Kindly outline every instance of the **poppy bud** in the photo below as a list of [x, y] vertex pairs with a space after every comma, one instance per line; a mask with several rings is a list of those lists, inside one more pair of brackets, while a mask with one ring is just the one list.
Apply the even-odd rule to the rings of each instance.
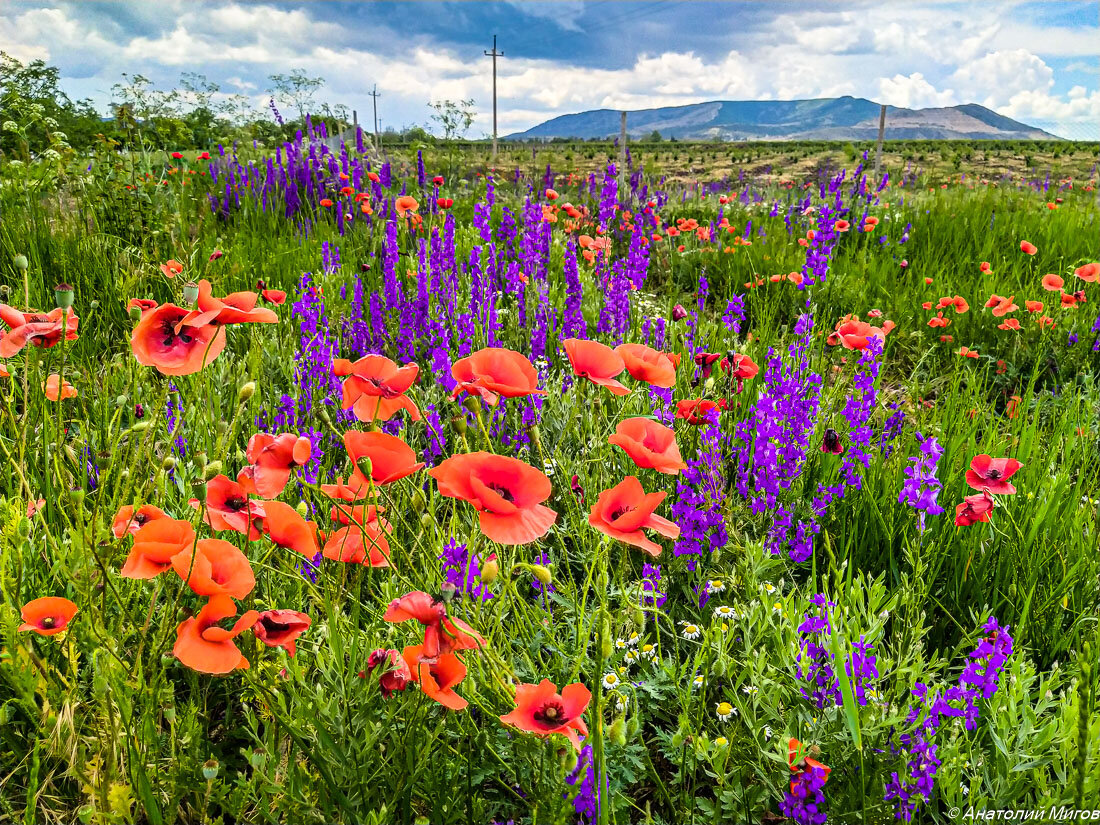
[[603, 659], [609, 659], [612, 655], [614, 651], [611, 631], [609, 623], [606, 617], [604, 617], [601, 630], [602, 643], [601, 654]]
[[202, 480], [196, 479], [191, 482], [194, 495], [200, 505], [206, 503], [206, 495], [207, 491], [205, 483]]
[[255, 382], [250, 381], [241, 386], [238, 395], [238, 404], [244, 404], [252, 397], [255, 392], [256, 388]]
[[672, 320], [677, 321], [686, 318], [688, 314], [686, 309], [680, 304], [676, 304], [673, 309], [671, 314]]
[[900, 262], [900, 267], [903, 269], [907, 268], [909, 264], [908, 265], [908, 260], [904, 259]]
[[611, 742], [621, 747], [626, 745], [626, 727], [624, 719], [620, 716], [608, 727], [608, 737]]
[[225, 254], [219, 249], [215, 249], [209, 257], [208, 261], [211, 262], [217, 260]]
[[629, 740], [632, 741], [636, 739], [640, 731], [640, 724], [637, 715], [634, 715], [629, 718], [626, 725], [626, 735]]
[[541, 439], [540, 430], [537, 424], [533, 424], [528, 427], [528, 434], [533, 447], [537, 450], [541, 450]]
[[371, 479], [372, 477], [373, 464], [369, 456], [362, 456], [355, 462], [359, 470], [367, 479]]
[[73, 489], [69, 491], [70, 499], [74, 504], [78, 505], [82, 504], [85, 494], [83, 490], [79, 489]]
[[462, 403], [465, 408], [476, 415], [480, 412], [481, 406], [480, 401], [477, 397], [471, 396], [467, 396]]
[[208, 781], [212, 781], [217, 777], [219, 769], [219, 763], [213, 759], [205, 761], [202, 767], [202, 776]]
[[266, 762], [267, 756], [266, 752], [263, 748], [254, 749], [249, 756], [249, 761], [252, 767], [258, 770], [263, 768]]
[[124, 406], [128, 401], [127, 395], [120, 395], [116, 397], [116, 405], [120, 407]]
[[468, 426], [467, 422], [464, 416], [459, 415], [453, 417], [451, 423], [452, 423], [452, 427], [456, 434], [460, 436], [465, 436]]
[[332, 428], [332, 421], [330, 416], [327, 410], [323, 407], [318, 410], [316, 414], [325, 425]]
[[419, 513], [423, 512], [427, 503], [423, 493], [420, 489], [415, 489], [411, 495], [410, 504], [413, 511]]
[[309, 510], [308, 504], [303, 500], [298, 503], [295, 509], [300, 517], [301, 516], [303, 519], [307, 517]]
[[90, 302], [89, 307], [92, 309], [98, 309], [99, 305], [99, 301], [95, 299], [94, 299]]
[[136, 323], [140, 321], [142, 313], [140, 308], [136, 306], [131, 306], [129, 310], [129, 316], [131, 321]]
[[144, 409], [142, 403], [136, 403], [134, 410], [134, 414], [136, 418], [141, 419], [144, 417]]
[[74, 296], [74, 291], [72, 286], [66, 283], [61, 283], [56, 286], [54, 291], [55, 297], [55, 306], [59, 308], [65, 309], [72, 308]]
[[175, 458], [171, 456], [164, 457], [162, 464], [162, 469], [166, 472], [170, 472], [174, 470], [177, 464], [177, 462]]
[[14, 257], [13, 262], [15, 268], [21, 271], [26, 271], [29, 267], [29, 263], [28, 259], [25, 255], [19, 254]]
[[635, 606], [632, 617], [635, 624], [639, 627], [644, 627], [645, 623], [645, 613], [639, 606]]
[[579, 758], [577, 753], [571, 748], [563, 749], [560, 754], [563, 759], [563, 768], [566, 773], [572, 773], [576, 768]]
[[120, 474], [120, 480], [125, 481], [129, 478], [130, 474], [129, 468], [124, 468]]
[[455, 597], [457, 590], [456, 586], [451, 581], [445, 581], [441, 587], [441, 600], [445, 603], [450, 603]]
[[216, 460], [205, 465], [203, 476], [205, 481], [210, 481], [211, 480], [222, 472], [223, 466], [221, 461]]
[[11, 287], [7, 284], [0, 284], [0, 300], [5, 300], [5, 301], [9, 298], [11, 291]]
[[199, 286], [191, 281], [183, 286], [182, 295], [182, 300], [185, 305], [192, 305], [197, 301], [199, 290]]
[[435, 523], [431, 514], [427, 513], [422, 513], [420, 517], [420, 524], [424, 530], [430, 530]]
[[163, 713], [165, 720], [169, 722], [173, 722], [176, 717], [176, 712], [174, 707], [171, 706], [164, 708]]
[[550, 569], [543, 565], [532, 565], [532, 570], [537, 579], [544, 585], [549, 585], [552, 580], [552, 574]]
[[494, 554], [481, 567], [480, 577], [483, 583], [490, 584], [495, 581], [499, 573], [499, 565]]

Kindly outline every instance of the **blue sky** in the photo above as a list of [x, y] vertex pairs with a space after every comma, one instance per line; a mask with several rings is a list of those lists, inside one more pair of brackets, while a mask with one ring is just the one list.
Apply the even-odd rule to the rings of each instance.
[[473, 98], [478, 110], [471, 137], [491, 131], [490, 60], [482, 54], [498, 34], [501, 133], [521, 130], [555, 115], [595, 108], [636, 109], [720, 99], [789, 99], [849, 94], [913, 108], [974, 102], [1066, 137], [1100, 139], [1100, 2], [936, 2], [876, 0], [777, 2], [707, 2], [703, 0], [513, 0], [506, 2], [208, 2], [201, 0], [144, 0], [140, 2], [34, 2], [7, 0], [0, 4], [0, 48], [23, 60], [42, 58], [60, 68], [65, 89], [74, 97], [90, 97], [105, 110], [122, 73], [143, 74], [165, 89], [174, 86], [182, 72], [200, 72], [228, 92], [245, 94], [258, 110], [266, 103], [270, 75], [300, 67], [327, 82], [319, 98], [358, 110], [361, 121], [369, 121], [371, 87], [377, 83], [382, 126], [429, 124], [429, 100]]

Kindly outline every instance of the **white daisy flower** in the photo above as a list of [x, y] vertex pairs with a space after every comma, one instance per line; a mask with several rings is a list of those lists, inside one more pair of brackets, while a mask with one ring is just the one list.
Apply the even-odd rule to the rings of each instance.
[[773, 584], [769, 582], [765, 582], [761, 585], [761, 589], [768, 594], [771, 595], [777, 592], [777, 588]]
[[611, 690], [617, 687], [622, 682], [618, 674], [614, 672], [607, 672], [602, 679], [602, 683], [605, 690]]
[[630, 634], [626, 641], [628, 645], [637, 645], [640, 639], [639, 634], [635, 631]]
[[747, 695], [751, 695], [759, 693], [759, 688], [755, 686], [750, 685], [746, 685], [742, 687], [742, 692]]
[[718, 618], [725, 619], [730, 619], [735, 618], [736, 614], [735, 610], [731, 607], [726, 605], [720, 605], [714, 609], [713, 615]]
[[693, 688], [696, 689], [703, 687], [705, 680], [703, 675], [696, 675], [693, 679]]
[[763, 728], [763, 734], [765, 741], [770, 740], [773, 734], [771, 727], [766, 724]]
[[640, 647], [639, 651], [639, 655], [644, 658], [649, 659], [653, 659], [656, 653], [656, 649], [654, 645], [648, 643]]
[[721, 702], [716, 705], [716, 714], [719, 720], [724, 722], [729, 720], [734, 715], [736, 715], [737, 711], [733, 705], [727, 702]]
[[619, 638], [614, 642], [616, 650], [624, 650], [627, 646], [627, 642], [623, 639]]
[[721, 580], [710, 580], [707, 587], [710, 594], [722, 593], [726, 588], [725, 583]]
[[701, 629], [696, 625], [684, 622], [683, 624], [684, 628], [682, 632], [683, 639], [691, 640], [697, 639], [701, 634]]
[[717, 747], [722, 748], [726, 747], [728, 744], [728, 740], [724, 737], [720, 737], [716, 737], [713, 744]]

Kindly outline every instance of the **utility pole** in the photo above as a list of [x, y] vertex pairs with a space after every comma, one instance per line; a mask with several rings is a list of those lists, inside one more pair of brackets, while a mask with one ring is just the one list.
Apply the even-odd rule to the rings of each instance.
[[623, 110], [621, 114], [619, 150], [619, 167], [618, 172], [620, 196], [620, 200], [623, 199], [626, 186], [625, 181], [626, 156], [627, 146], [627, 111]]
[[374, 124], [374, 136], [375, 148], [377, 149], [379, 145], [379, 123], [377, 113], [377, 98], [381, 95], [377, 91], [376, 83], [370, 93], [369, 93], [373, 100]]
[[493, 129], [492, 158], [494, 162], [497, 158], [498, 144], [497, 107], [497, 57], [502, 57], [505, 53], [497, 51], [497, 35], [494, 34], [492, 51], [485, 51], [483, 55], [492, 57], [492, 68], [493, 76], [492, 80], [493, 100]]
[[881, 179], [880, 174], [883, 146], [887, 105], [881, 104], [875, 160], [874, 173], [874, 182], [876, 187]]

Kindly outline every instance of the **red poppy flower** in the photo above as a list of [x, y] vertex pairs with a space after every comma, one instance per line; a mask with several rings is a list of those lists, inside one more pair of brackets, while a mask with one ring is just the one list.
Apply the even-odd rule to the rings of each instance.
[[196, 538], [194, 529], [189, 521], [164, 518], [149, 521], [134, 534], [134, 544], [120, 572], [123, 577], [137, 579], [147, 579], [155, 577], [170, 567], [173, 556], [194, 546]]
[[266, 498], [274, 498], [282, 492], [289, 480], [293, 470], [307, 463], [312, 453], [311, 439], [291, 433], [283, 433], [277, 436], [266, 433], [257, 433], [250, 438], [246, 450], [246, 458], [251, 464], [242, 470], [237, 479], [245, 491]]
[[212, 362], [222, 351], [227, 343], [224, 328], [207, 324], [195, 326], [188, 323], [189, 311], [170, 303], [161, 305], [145, 314], [135, 327], [131, 339], [131, 347], [137, 361], [146, 366], [152, 366], [165, 375], [184, 375], [193, 374]]
[[641, 417], [626, 418], [617, 425], [615, 433], [608, 438], [608, 443], [621, 447], [639, 468], [652, 468], [662, 473], [675, 475], [687, 467], [678, 448], [673, 430], [653, 419]]
[[1094, 262], [1083, 265], [1074, 270], [1074, 276], [1088, 283], [1094, 283], [1100, 280], [1100, 263]]
[[296, 651], [295, 641], [311, 624], [311, 619], [307, 614], [297, 611], [284, 609], [261, 611], [252, 628], [254, 635], [264, 644], [270, 647], [283, 647], [292, 658]]
[[980, 491], [985, 490], [992, 494], [1014, 494], [1017, 489], [1007, 480], [1020, 469], [1022, 463], [1012, 458], [993, 458], [986, 454], [981, 454], [974, 457], [966, 474], [965, 481], [972, 489]]
[[547, 736], [556, 733], [565, 734], [578, 752], [581, 747], [578, 734], [587, 737], [588, 731], [582, 716], [591, 701], [591, 693], [582, 683], [575, 683], [565, 686], [559, 696], [554, 682], [544, 679], [538, 684], [520, 684], [516, 686], [515, 709], [508, 714], [500, 717], [502, 723], [539, 736]]
[[395, 623], [415, 620], [424, 626], [423, 654], [429, 658], [455, 651], [478, 648], [485, 645], [485, 639], [462, 620], [446, 617], [445, 604], [422, 591], [413, 591], [392, 601], [383, 615], [385, 621]]
[[416, 453], [398, 437], [379, 432], [346, 431], [344, 435], [344, 442], [347, 453], [353, 464], [353, 472], [348, 481], [348, 486], [355, 490], [367, 489], [370, 483], [360, 468], [360, 463], [365, 459], [369, 459], [371, 468], [371, 481], [378, 485], [389, 484], [408, 476], [425, 466], [423, 462], [416, 462]]
[[376, 649], [369, 655], [367, 665], [368, 669], [373, 672], [375, 668], [382, 666], [386, 667], [379, 680], [380, 689], [384, 699], [388, 699], [393, 693], [403, 691], [413, 679], [411, 670], [399, 652], [395, 649]]
[[[832, 769], [815, 759], [805, 756], [799, 760], [798, 754], [803, 748], [802, 742], [792, 737], [789, 743], [789, 765], [792, 772], [797, 775], [807, 771], [822, 775], [822, 785], [826, 782]], [[795, 794], [796, 782], [791, 780], [791, 791]]]
[[212, 597], [196, 616], [183, 621], [177, 628], [177, 638], [172, 652], [182, 664], [196, 671], [212, 674], [225, 674], [237, 669], [248, 669], [249, 662], [240, 651], [233, 640], [255, 624], [260, 614], [253, 610], [247, 611], [228, 630], [217, 625], [220, 621], [236, 615], [237, 609], [230, 596], [221, 595]]
[[197, 310], [192, 311], [184, 322], [191, 325], [200, 326], [207, 324], [218, 326], [249, 323], [277, 323], [279, 319], [276, 313], [266, 308], [255, 308], [259, 297], [257, 293], [249, 291], [243, 291], [230, 294], [221, 299], [213, 297], [210, 282], [204, 279], [199, 281], [198, 287]]
[[730, 370], [732, 376], [739, 380], [746, 380], [754, 378], [759, 372], [759, 366], [748, 356], [743, 354], [733, 353], [732, 363], [723, 362], [723, 369]]
[[713, 365], [721, 359], [722, 355], [718, 353], [710, 353], [702, 352], [693, 355], [693, 362], [702, 368], [701, 373], [701, 377], [704, 381], [709, 377], [713, 369]]
[[265, 302], [280, 305], [284, 303], [286, 299], [286, 291], [278, 290], [262, 289], [260, 295]]
[[171, 153], [171, 157], [178, 160], [183, 158], [183, 154], [178, 151], [174, 151]]
[[342, 476], [338, 476], [336, 480], [336, 484], [321, 484], [320, 488], [323, 494], [331, 498], [342, 501], [351, 502], [356, 501], [364, 497], [368, 492], [367, 487], [360, 485], [354, 488], [345, 484]]
[[446, 209], [450, 209], [453, 205], [453, 200], [454, 199], [450, 198], [441, 197], [437, 199], [437, 204], [438, 208], [446, 210]]
[[339, 521], [348, 526], [334, 532], [327, 540], [322, 550], [324, 557], [337, 561], [361, 564], [368, 567], [390, 567], [389, 558], [390, 549], [386, 535], [391, 529], [389, 523], [379, 517], [379, 510], [373, 505], [353, 508], [350, 520], [334, 507], [335, 516]]
[[294, 508], [284, 502], [268, 501], [265, 505], [266, 516], [264, 522], [264, 530], [273, 543], [286, 549], [292, 550], [310, 559], [316, 557], [319, 551], [317, 534], [315, 526], [303, 519]]
[[194, 552], [189, 548], [173, 556], [171, 562], [173, 569], [194, 593], [201, 596], [227, 595], [237, 599], [244, 599], [255, 588], [255, 577], [249, 561], [243, 552], [228, 542], [218, 539], [203, 539], [198, 541]]
[[440, 494], [468, 502], [478, 510], [480, 530], [491, 540], [508, 545], [524, 544], [540, 538], [546, 534], [557, 517], [557, 513], [542, 504], [552, 493], [551, 483], [544, 473], [517, 459], [485, 452], [477, 452], [450, 457], [428, 473], [436, 480]]
[[869, 344], [871, 339], [876, 337], [884, 341], [886, 333], [882, 328], [874, 327], [864, 321], [850, 320], [839, 325], [835, 330], [840, 342], [845, 349], [856, 350], [864, 350]]
[[182, 263], [173, 259], [169, 259], [166, 263], [160, 265], [160, 269], [165, 276], [169, 278], [176, 278], [174, 277], [182, 272], [184, 267]]
[[834, 230], [837, 232], [847, 232], [850, 227], [850, 223], [846, 220], [837, 220], [834, 225]]
[[335, 359], [333, 369], [335, 375], [344, 376], [342, 409], [353, 409], [356, 418], [361, 422], [387, 421], [400, 410], [406, 410], [413, 421], [421, 421], [421, 415], [415, 404], [404, 394], [415, 381], [418, 373], [418, 366], [414, 363], [409, 363], [400, 368], [391, 360], [383, 356], [371, 354], [353, 362], [343, 359]]
[[1037, 247], [1024, 239], [1020, 244], [1020, 249], [1026, 254], [1030, 255], [1034, 255], [1038, 252]]
[[58, 374], [51, 374], [43, 385], [43, 392], [48, 400], [55, 402], [78, 396], [78, 391], [67, 380], [63, 380]]
[[1013, 301], [1014, 295], [1000, 300], [992, 309], [992, 315], [995, 317], [1001, 317], [1015, 311], [1019, 308]]
[[[205, 521], [215, 531], [231, 530], [247, 535], [250, 540], [257, 540], [262, 533], [262, 522], [265, 515], [264, 502], [256, 500], [250, 501], [244, 487], [223, 474], [219, 474], [206, 483], [206, 508], [203, 515]], [[196, 499], [190, 499], [189, 504], [196, 509], [200, 509], [200, 502]]]
[[991, 271], [991, 266], [990, 262], [982, 261], [979, 268], [981, 273], [985, 274], [989, 274]]
[[655, 510], [667, 495], [664, 491], [646, 494], [637, 477], [628, 476], [616, 486], [602, 492], [590, 511], [589, 524], [604, 534], [644, 550], [652, 556], [659, 556], [662, 547], [646, 537], [642, 529], [652, 529], [667, 538], [674, 539], [679, 537], [680, 529], [676, 524], [656, 515]]
[[452, 710], [462, 711], [469, 703], [452, 689], [466, 677], [467, 669], [457, 655], [453, 653], [442, 654], [437, 657], [424, 657], [424, 646], [410, 646], [403, 650], [402, 657], [409, 669], [412, 681], [419, 683], [423, 693], [435, 701]]
[[676, 380], [675, 366], [666, 354], [643, 344], [632, 343], [619, 345], [614, 351], [623, 359], [627, 372], [636, 380], [644, 381], [654, 386], [666, 388], [674, 386]]
[[157, 307], [158, 303], [151, 299], [139, 299], [135, 298], [128, 301], [127, 308], [128, 311], [135, 308], [139, 309], [140, 317], [144, 317], [147, 312]]
[[823, 452], [839, 455], [845, 451], [839, 435], [835, 429], [831, 428], [827, 428], [824, 433], [822, 443], [820, 449]]
[[981, 493], [965, 497], [963, 501], [957, 505], [954, 524], [958, 526], [967, 526], [979, 522], [988, 522], [994, 505], [994, 500], [988, 491], [983, 490]]
[[5, 304], [0, 304], [0, 319], [10, 328], [0, 339], [0, 358], [10, 358], [19, 352], [28, 344], [44, 348], [52, 347], [58, 344], [64, 334], [66, 340], [75, 340], [79, 337], [76, 331], [78, 327], [79, 319], [71, 309], [56, 308], [46, 313], [30, 312], [21, 312]]
[[512, 398], [545, 393], [537, 388], [538, 378], [537, 372], [529, 360], [520, 353], [505, 348], [485, 348], [455, 362], [451, 369], [451, 374], [458, 383], [450, 397], [455, 398], [463, 392], [483, 398], [490, 405], [495, 406], [501, 397]]
[[1060, 291], [1064, 284], [1064, 280], [1056, 274], [1051, 273], [1043, 276], [1042, 281], [1043, 288], [1047, 291]]
[[319, 205], [324, 208], [333, 207], [334, 203], [331, 199], [327, 198], [323, 198], [319, 201]]
[[717, 402], [704, 399], [683, 399], [677, 402], [675, 417], [695, 426], [701, 425], [707, 422], [712, 413], [726, 409], [725, 399], [721, 399]]
[[398, 217], [403, 217], [409, 212], [416, 212], [419, 207], [418, 201], [414, 198], [408, 195], [404, 195], [397, 198], [394, 204]]
[[976, 359], [980, 357], [980, 353], [976, 350], [964, 346], [958, 351], [958, 355], [972, 359]]
[[615, 395], [628, 395], [631, 390], [615, 379], [626, 368], [623, 358], [608, 346], [595, 341], [572, 338], [562, 341], [568, 359], [575, 375], [588, 379], [598, 385], [606, 387]]
[[51, 636], [63, 632], [78, 611], [77, 605], [68, 599], [60, 597], [42, 597], [26, 603], [21, 610], [22, 624], [16, 629], [20, 632], [32, 632], [44, 636]]
[[1044, 306], [1043, 302], [1027, 300], [1029, 301], [1025, 301], [1025, 308], [1029, 313], [1042, 312]]
[[120, 538], [127, 533], [134, 534], [149, 521], [160, 519], [169, 518], [165, 512], [159, 508], [152, 505], [144, 505], [135, 512], [131, 504], [120, 507], [113, 520], [112, 531], [115, 538]]
[[677, 321], [686, 318], [688, 314], [687, 310], [680, 304], [676, 304], [673, 308], [671, 314], [672, 320]]

